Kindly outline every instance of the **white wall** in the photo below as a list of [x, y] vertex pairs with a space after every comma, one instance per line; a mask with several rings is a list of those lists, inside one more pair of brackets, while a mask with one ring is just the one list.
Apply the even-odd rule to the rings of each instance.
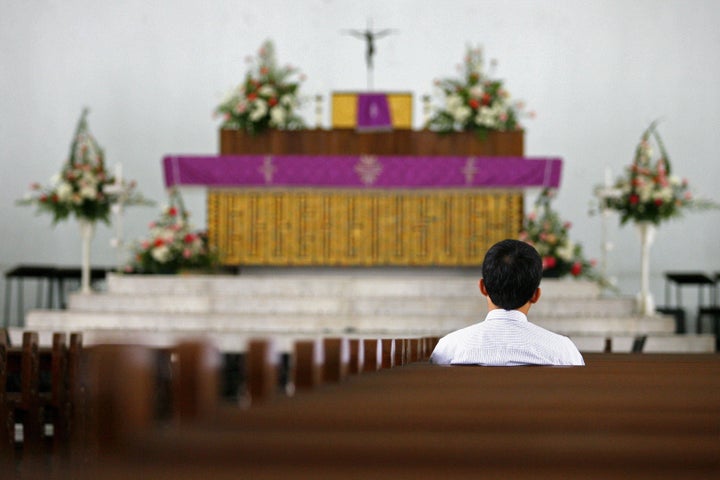
[[[499, 59], [498, 72], [515, 98], [525, 100], [538, 118], [526, 122], [526, 155], [557, 155], [565, 159], [563, 184], [555, 207], [574, 224], [572, 234], [592, 257], [600, 258], [600, 220], [587, 214], [593, 186], [603, 181], [606, 167], [618, 175], [630, 161], [640, 133], [653, 119], [662, 118], [660, 129], [677, 173], [687, 177], [696, 192], [720, 200], [716, 185], [720, 177], [720, 108], [720, 2], [713, 0], [512, 0], [503, 2], [479, 0], [266, 0], [262, 2], [222, 0], [135, 0], [99, 2], [88, 0], [0, 0], [0, 219], [3, 235], [0, 244], [0, 267], [5, 270], [20, 262], [79, 263], [79, 235], [72, 222], [51, 228], [49, 216], [35, 216], [31, 208], [14, 205], [32, 181], [46, 182], [63, 164], [81, 108], [90, 107], [90, 128], [105, 150], [108, 163], [122, 162], [125, 175], [138, 180], [141, 192], [162, 203], [164, 199], [160, 163], [164, 153], [216, 153], [218, 122], [211, 113], [227, 91], [240, 81], [246, 69], [244, 61], [268, 37], [275, 41], [280, 62], [298, 65], [308, 77], [301, 90], [309, 96], [365, 87], [364, 42], [341, 33], [342, 29], [363, 28], [371, 17], [375, 28], [396, 28], [398, 32], [377, 42], [375, 88], [415, 92], [416, 124], [420, 124], [420, 96], [431, 92], [434, 78], [453, 75], [468, 43], [483, 45], [488, 57]], [[662, 227], [652, 251], [653, 293], [663, 303], [662, 271], [676, 269], [720, 270], [720, 211], [689, 214]], [[609, 234], [616, 246], [609, 260], [610, 274], [618, 277], [623, 294], [639, 290], [639, 244], [631, 227], [619, 228], [613, 218]], [[157, 208], [134, 208], [126, 216], [127, 238], [144, 237], [147, 223], [157, 216]], [[109, 244], [111, 229], [101, 226], [92, 247], [95, 264], [114, 264], [116, 256]], [[203, 191], [184, 192], [197, 226], [205, 226]], [[308, 121], [314, 120], [311, 105], [305, 110]]]

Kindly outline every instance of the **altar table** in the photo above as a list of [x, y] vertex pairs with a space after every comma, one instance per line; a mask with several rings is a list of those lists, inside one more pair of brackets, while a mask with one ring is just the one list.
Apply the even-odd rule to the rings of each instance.
[[499, 240], [517, 237], [523, 222], [523, 189], [531, 187], [559, 187], [563, 160], [555, 158], [377, 155], [219, 155], [215, 156], [166, 156], [162, 162], [167, 187], [190, 185], [208, 187], [207, 216], [209, 240], [221, 253], [223, 263], [229, 265], [302, 265], [369, 266], [373, 265], [478, 266], [487, 248]]

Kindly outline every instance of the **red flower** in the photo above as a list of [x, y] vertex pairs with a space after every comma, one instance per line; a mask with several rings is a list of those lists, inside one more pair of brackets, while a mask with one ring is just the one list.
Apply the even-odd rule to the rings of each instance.
[[482, 96], [481, 101], [482, 99], [482, 104], [486, 106], [491, 104], [491, 98], [490, 94], [486, 93], [485, 92]]
[[42, 203], [44, 203], [48, 201], [48, 196], [43, 194], [43, 195], [40, 196], [39, 201]]
[[160, 247], [164, 245], [164, 240], [161, 238], [156, 238], [153, 243], [154, 247]]
[[264, 66], [260, 68], [260, 74], [263, 75], [267, 75], [269, 71], [267, 67]]
[[657, 198], [654, 200], [654, 204], [659, 207], [664, 203], [662, 199], [661, 198]]
[[257, 94], [255, 93], [251, 93], [247, 95], [248, 100], [253, 101], [257, 99]]
[[168, 210], [168, 215], [173, 217], [177, 215], [177, 209], [174, 207], [170, 207]]
[[471, 108], [473, 109], [477, 109], [479, 108], [480, 104], [477, 99], [470, 99], [468, 103]]
[[555, 257], [549, 256], [545, 256], [547, 257], [543, 257], [542, 261], [543, 269], [550, 269], [555, 267], [557, 263], [557, 261]]
[[637, 205], [639, 202], [639, 196], [636, 194], [631, 194], [629, 198], [629, 201], [631, 205]]
[[269, 106], [271, 107], [277, 105], [278, 101], [276, 97], [271, 97], [268, 101]]
[[195, 242], [196, 237], [194, 234], [190, 233], [189, 233], [185, 235], [184, 240], [185, 243], [192, 243], [194, 240]]
[[570, 271], [573, 276], [577, 276], [581, 274], [582, 272], [582, 266], [581, 262], [575, 262], [572, 266]]

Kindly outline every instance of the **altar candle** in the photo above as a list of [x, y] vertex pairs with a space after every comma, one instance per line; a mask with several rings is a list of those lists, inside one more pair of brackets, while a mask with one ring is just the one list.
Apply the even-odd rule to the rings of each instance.
[[115, 183], [117, 184], [121, 184], [122, 182], [122, 167], [121, 163], [116, 163], [115, 168]]
[[316, 106], [315, 110], [316, 118], [316, 128], [319, 128], [318, 129], [322, 127], [322, 112], [323, 114], [322, 103], [323, 99], [322, 95], [317, 94], [315, 97]]

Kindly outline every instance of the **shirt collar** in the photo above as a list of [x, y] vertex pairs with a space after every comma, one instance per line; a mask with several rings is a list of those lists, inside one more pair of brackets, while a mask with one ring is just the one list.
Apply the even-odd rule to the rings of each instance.
[[498, 319], [507, 320], [523, 321], [526, 322], [528, 321], [527, 316], [523, 313], [517, 310], [494, 309], [494, 310], [489, 311], [486, 317], [486, 320]]

